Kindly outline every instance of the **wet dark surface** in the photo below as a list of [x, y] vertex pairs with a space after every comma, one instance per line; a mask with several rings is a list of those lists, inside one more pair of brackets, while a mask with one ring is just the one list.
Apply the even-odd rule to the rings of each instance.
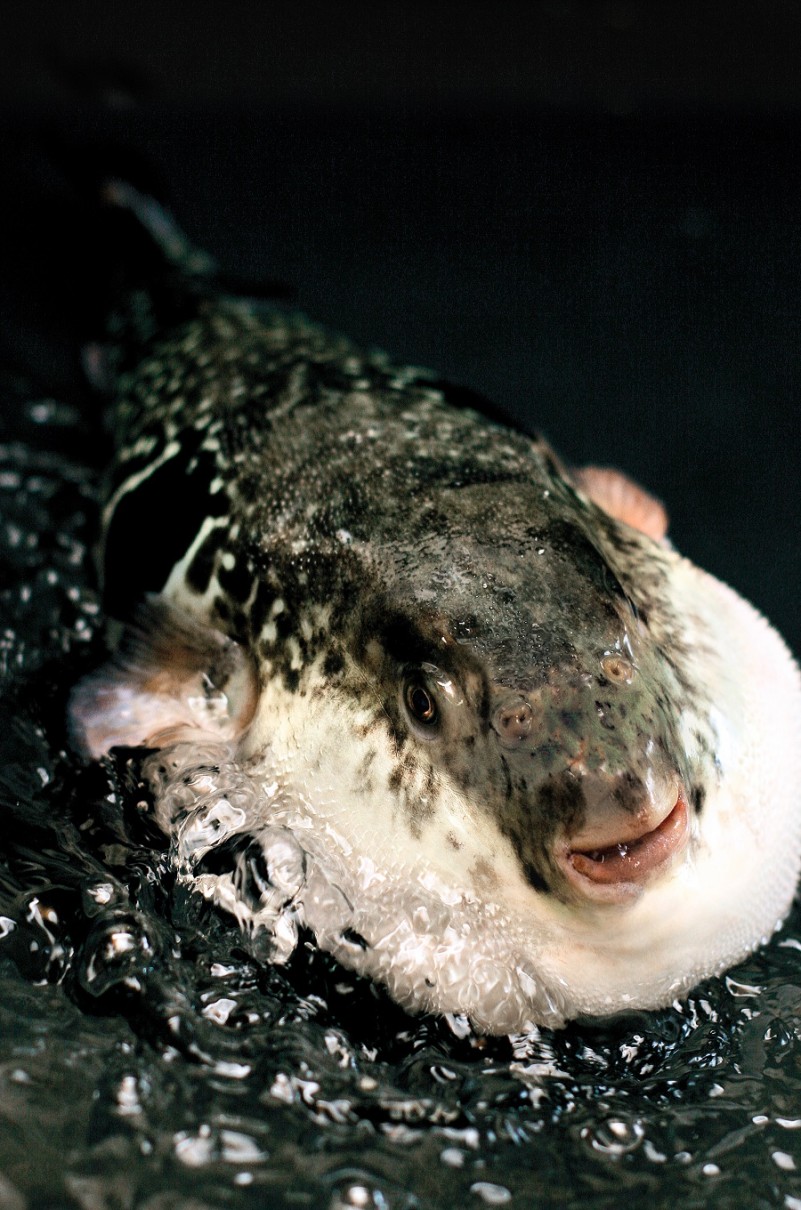
[[[4, 329], [0, 449], [0, 809], [0, 1205], [37, 1208], [317, 1206], [645, 1205], [801, 1207], [801, 912], [756, 956], [672, 1009], [515, 1041], [458, 1038], [442, 1020], [407, 1018], [383, 996], [307, 947], [279, 971], [208, 906], [176, 884], [130, 752], [88, 768], [70, 754], [64, 719], [69, 686], [104, 654], [90, 547], [95, 538], [100, 471], [107, 453], [100, 408], [79, 377], [79, 329], [91, 305], [92, 228], [34, 131], [15, 129], [8, 145], [25, 168], [16, 211], [39, 223], [35, 236], [3, 235], [10, 324]], [[799, 650], [798, 450], [799, 171], [793, 123], [550, 123], [505, 119], [414, 122], [150, 113], [109, 118], [91, 110], [60, 126], [55, 142], [73, 166], [122, 138], [129, 163], [148, 162], [189, 231], [239, 276], [287, 280], [313, 316], [480, 389], [547, 434], [569, 459], [620, 464], [666, 498], [678, 547], [764, 608]]]

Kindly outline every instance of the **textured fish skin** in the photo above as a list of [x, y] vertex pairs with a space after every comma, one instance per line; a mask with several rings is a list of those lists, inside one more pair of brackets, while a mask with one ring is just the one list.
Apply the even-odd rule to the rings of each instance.
[[[535, 797], [531, 767], [552, 776], [582, 749], [585, 759], [640, 781], [646, 777], [645, 753], [686, 752], [677, 741], [678, 720], [690, 710], [696, 715], [693, 752], [682, 769], [693, 796], [703, 792], [702, 770], [713, 743], [705, 717], [706, 695], [668, 610], [656, 609], [661, 639], [673, 654], [649, 667], [638, 624], [668, 595], [660, 555], [649, 548], [647, 574], [637, 573], [646, 539], [623, 533], [568, 485], [545, 446], [491, 427], [475, 413], [454, 410], [423, 374], [371, 359], [300, 320], [256, 320], [246, 308], [226, 303], [184, 329], [143, 363], [120, 410], [123, 451], [116, 476], [123, 481], [111, 501], [107, 559], [131, 560], [130, 532], [118, 537], [121, 509], [140, 509], [136, 491], [125, 491], [145, 457], [152, 467], [151, 435], [163, 426], [169, 456], [139, 486], [169, 500], [171, 491], [206, 498], [193, 522], [191, 553], [169, 545], [165, 565], [181, 562], [167, 593], [256, 651], [264, 676], [278, 677], [287, 691], [306, 696], [316, 677], [359, 700], [364, 673], [380, 678], [373, 723], [390, 726], [399, 752], [392, 792], [413, 824], [435, 807], [436, 780], [421, 803], [419, 777], [445, 765], [467, 790], [481, 778], [491, 781], [482, 792], [525, 859], [538, 867], [553, 820], [551, 781], [544, 806]], [[416, 752], [394, 690], [406, 665], [429, 662], [473, 683], [475, 717], [468, 732]], [[543, 739], [516, 768], [512, 753], [481, 760], [465, 740], [486, 741], [493, 698], [504, 689], [537, 695], [535, 733]], [[600, 660], [614, 650], [630, 650], [645, 676], [622, 690], [603, 681]], [[155, 592], [164, 587], [163, 568], [144, 586]], [[140, 565], [147, 568], [153, 535], [147, 532]], [[656, 680], [663, 706], [640, 686]], [[119, 589], [122, 578], [110, 566], [107, 579]], [[276, 618], [271, 612], [279, 599], [287, 605]]]
[[[111, 616], [130, 618], [146, 593], [159, 595], [131, 648], [77, 691], [73, 711], [78, 732], [95, 755], [119, 741], [167, 748], [152, 772], [188, 876], [253, 929], [293, 915], [346, 964], [380, 979], [407, 1007], [466, 1013], [478, 1028], [500, 1033], [628, 1007], [661, 1005], [749, 951], [776, 927], [793, 894], [801, 846], [797, 803], [801, 699], [797, 670], [781, 641], [749, 606], [659, 541], [599, 507], [544, 443], [497, 424], [481, 400], [416, 367], [399, 366], [295, 316], [203, 288], [187, 289], [170, 325], [154, 324], [121, 373], [115, 425], [118, 450], [105, 508], [105, 593]], [[245, 847], [229, 878], [208, 879], [199, 863], [221, 838], [260, 836], [268, 867], [259, 892], [244, 893]], [[234, 815], [221, 811], [220, 768], [243, 789]], [[295, 872], [275, 914], [278, 848]], [[185, 840], [213, 800], [217, 832]], [[655, 869], [637, 873], [635, 841], [648, 836]], [[186, 668], [200, 677], [202, 702], [180, 687]], [[174, 797], [177, 782], [199, 786], [192, 807]], [[613, 848], [623, 872], [605, 884], [601, 865], [615, 869]], [[161, 685], [172, 661], [180, 667], [168, 691]], [[652, 840], [663, 825], [680, 839]], [[428, 702], [435, 718], [414, 718]]]

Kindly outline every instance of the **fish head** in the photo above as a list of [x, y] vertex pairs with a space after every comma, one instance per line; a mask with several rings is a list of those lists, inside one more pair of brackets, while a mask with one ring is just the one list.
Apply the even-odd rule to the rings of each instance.
[[[686, 845], [693, 805], [702, 801], [713, 738], [704, 719], [708, 696], [698, 676], [679, 662], [680, 634], [670, 587], [670, 555], [647, 534], [624, 530], [574, 489], [560, 472], [543, 470], [540, 481], [523, 483], [500, 499], [483, 485], [447, 491], [433, 501], [437, 523], [401, 552], [395, 549], [395, 567], [382, 569], [382, 584], [391, 583], [392, 609], [380, 605], [366, 624], [401, 762], [426, 768], [433, 785], [446, 784], [494, 822], [513, 848], [527, 883], [569, 901], [623, 901], [639, 895], [653, 876]], [[406, 795], [411, 816], [422, 811], [412, 792]]]

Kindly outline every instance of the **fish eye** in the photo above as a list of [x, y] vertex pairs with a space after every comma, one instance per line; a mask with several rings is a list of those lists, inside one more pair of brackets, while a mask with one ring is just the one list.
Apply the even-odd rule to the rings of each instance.
[[404, 690], [404, 701], [407, 711], [414, 722], [428, 731], [434, 730], [439, 722], [439, 709], [434, 695], [422, 679], [409, 679], [406, 684]]

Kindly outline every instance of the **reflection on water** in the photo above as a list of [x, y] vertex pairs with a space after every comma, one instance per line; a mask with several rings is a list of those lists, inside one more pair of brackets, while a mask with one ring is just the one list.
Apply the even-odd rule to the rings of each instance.
[[480, 1040], [435, 1018], [409, 1019], [379, 991], [304, 943], [281, 969], [209, 904], [177, 882], [140, 776], [140, 755], [128, 751], [88, 768], [71, 757], [63, 720], [68, 687], [101, 653], [90, 557], [97, 473], [85, 458], [94, 441], [77, 411], [53, 401], [35, 399], [24, 383], [4, 382], [2, 406], [6, 427], [0, 448], [0, 663], [4, 707], [0, 732], [0, 799], [3, 815], [0, 899], [0, 1203], [5, 1207], [144, 1207], [154, 1210], [255, 1206], [364, 1207], [667, 1204], [801, 1207], [801, 911], [763, 951], [670, 1010], [512, 1039]]

